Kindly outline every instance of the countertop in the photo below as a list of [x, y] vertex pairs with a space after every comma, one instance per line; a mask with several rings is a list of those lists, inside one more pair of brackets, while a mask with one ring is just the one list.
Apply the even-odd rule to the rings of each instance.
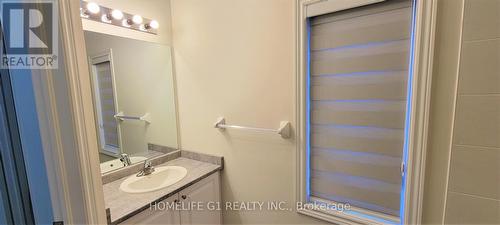
[[126, 193], [120, 190], [120, 185], [128, 176], [103, 185], [105, 207], [110, 209], [111, 224], [116, 224], [121, 222], [149, 207], [150, 203], [162, 200], [217, 171], [222, 169], [222, 165], [219, 165], [183, 157], [180, 157], [156, 166], [181, 166], [186, 168], [188, 172], [186, 176], [180, 181], [172, 185], [157, 191], [137, 194]]

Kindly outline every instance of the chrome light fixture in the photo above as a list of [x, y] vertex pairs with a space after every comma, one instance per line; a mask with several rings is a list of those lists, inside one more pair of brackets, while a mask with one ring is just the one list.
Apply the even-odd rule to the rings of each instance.
[[158, 21], [151, 19], [144, 18], [137, 14], [131, 14], [120, 11], [122, 10], [108, 8], [103, 6], [101, 6], [94, 2], [81, 1], [81, 5], [80, 12], [81, 18], [108, 24], [122, 27], [130, 29], [144, 32], [156, 35], [159, 27]]

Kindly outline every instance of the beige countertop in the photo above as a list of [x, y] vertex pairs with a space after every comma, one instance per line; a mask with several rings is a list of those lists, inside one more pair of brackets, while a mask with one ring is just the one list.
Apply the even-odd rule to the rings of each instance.
[[150, 203], [160, 201], [174, 194], [200, 180], [217, 171], [222, 169], [222, 165], [214, 164], [183, 157], [179, 157], [157, 166], [181, 166], [187, 169], [188, 173], [182, 180], [172, 185], [157, 191], [137, 194], [126, 193], [120, 190], [120, 185], [128, 176], [103, 185], [105, 205], [110, 211], [111, 223], [115, 224], [119, 223], [149, 207]]

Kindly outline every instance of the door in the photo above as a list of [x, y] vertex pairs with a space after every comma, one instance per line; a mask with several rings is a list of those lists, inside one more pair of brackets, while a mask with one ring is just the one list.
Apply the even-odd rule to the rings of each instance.
[[[0, 224], [35, 224], [39, 225], [52, 224], [55, 218], [43, 150], [42, 139], [41, 139], [38, 114], [33, 85], [33, 72], [28, 69], [12, 69], [0, 68]], [[6, 51], [4, 39], [0, 38], [2, 50], [0, 57], [9, 56]]]
[[212, 207], [208, 204], [221, 204], [220, 197], [220, 174], [217, 172], [181, 191], [179, 195], [181, 201], [181, 205], [186, 206], [193, 205], [190, 203], [196, 203], [194, 204], [202, 203], [202, 207], [190, 208], [180, 211], [181, 224], [185, 225], [190, 224], [222, 224], [220, 207], [216, 207], [216, 209], [208, 209]]
[[0, 81], [0, 193], [0, 224], [34, 224], [34, 218], [29, 190], [28, 179], [25, 167], [23, 154], [16, 115], [9, 71], [2, 69]]

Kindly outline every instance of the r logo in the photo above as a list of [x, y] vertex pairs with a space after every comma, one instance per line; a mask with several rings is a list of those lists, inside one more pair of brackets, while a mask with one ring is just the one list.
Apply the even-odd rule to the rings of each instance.
[[0, 45], [3, 53], [0, 66], [1, 68], [18, 69], [54, 69], [58, 67], [58, 62], [57, 58], [58, 50], [58, 21], [57, 0], [1, 0], [1, 17], [2, 33], [4, 44]]
[[10, 54], [54, 54], [53, 49], [53, 10], [52, 3], [9, 3], [2, 3], [2, 21], [5, 36], [7, 51]]

